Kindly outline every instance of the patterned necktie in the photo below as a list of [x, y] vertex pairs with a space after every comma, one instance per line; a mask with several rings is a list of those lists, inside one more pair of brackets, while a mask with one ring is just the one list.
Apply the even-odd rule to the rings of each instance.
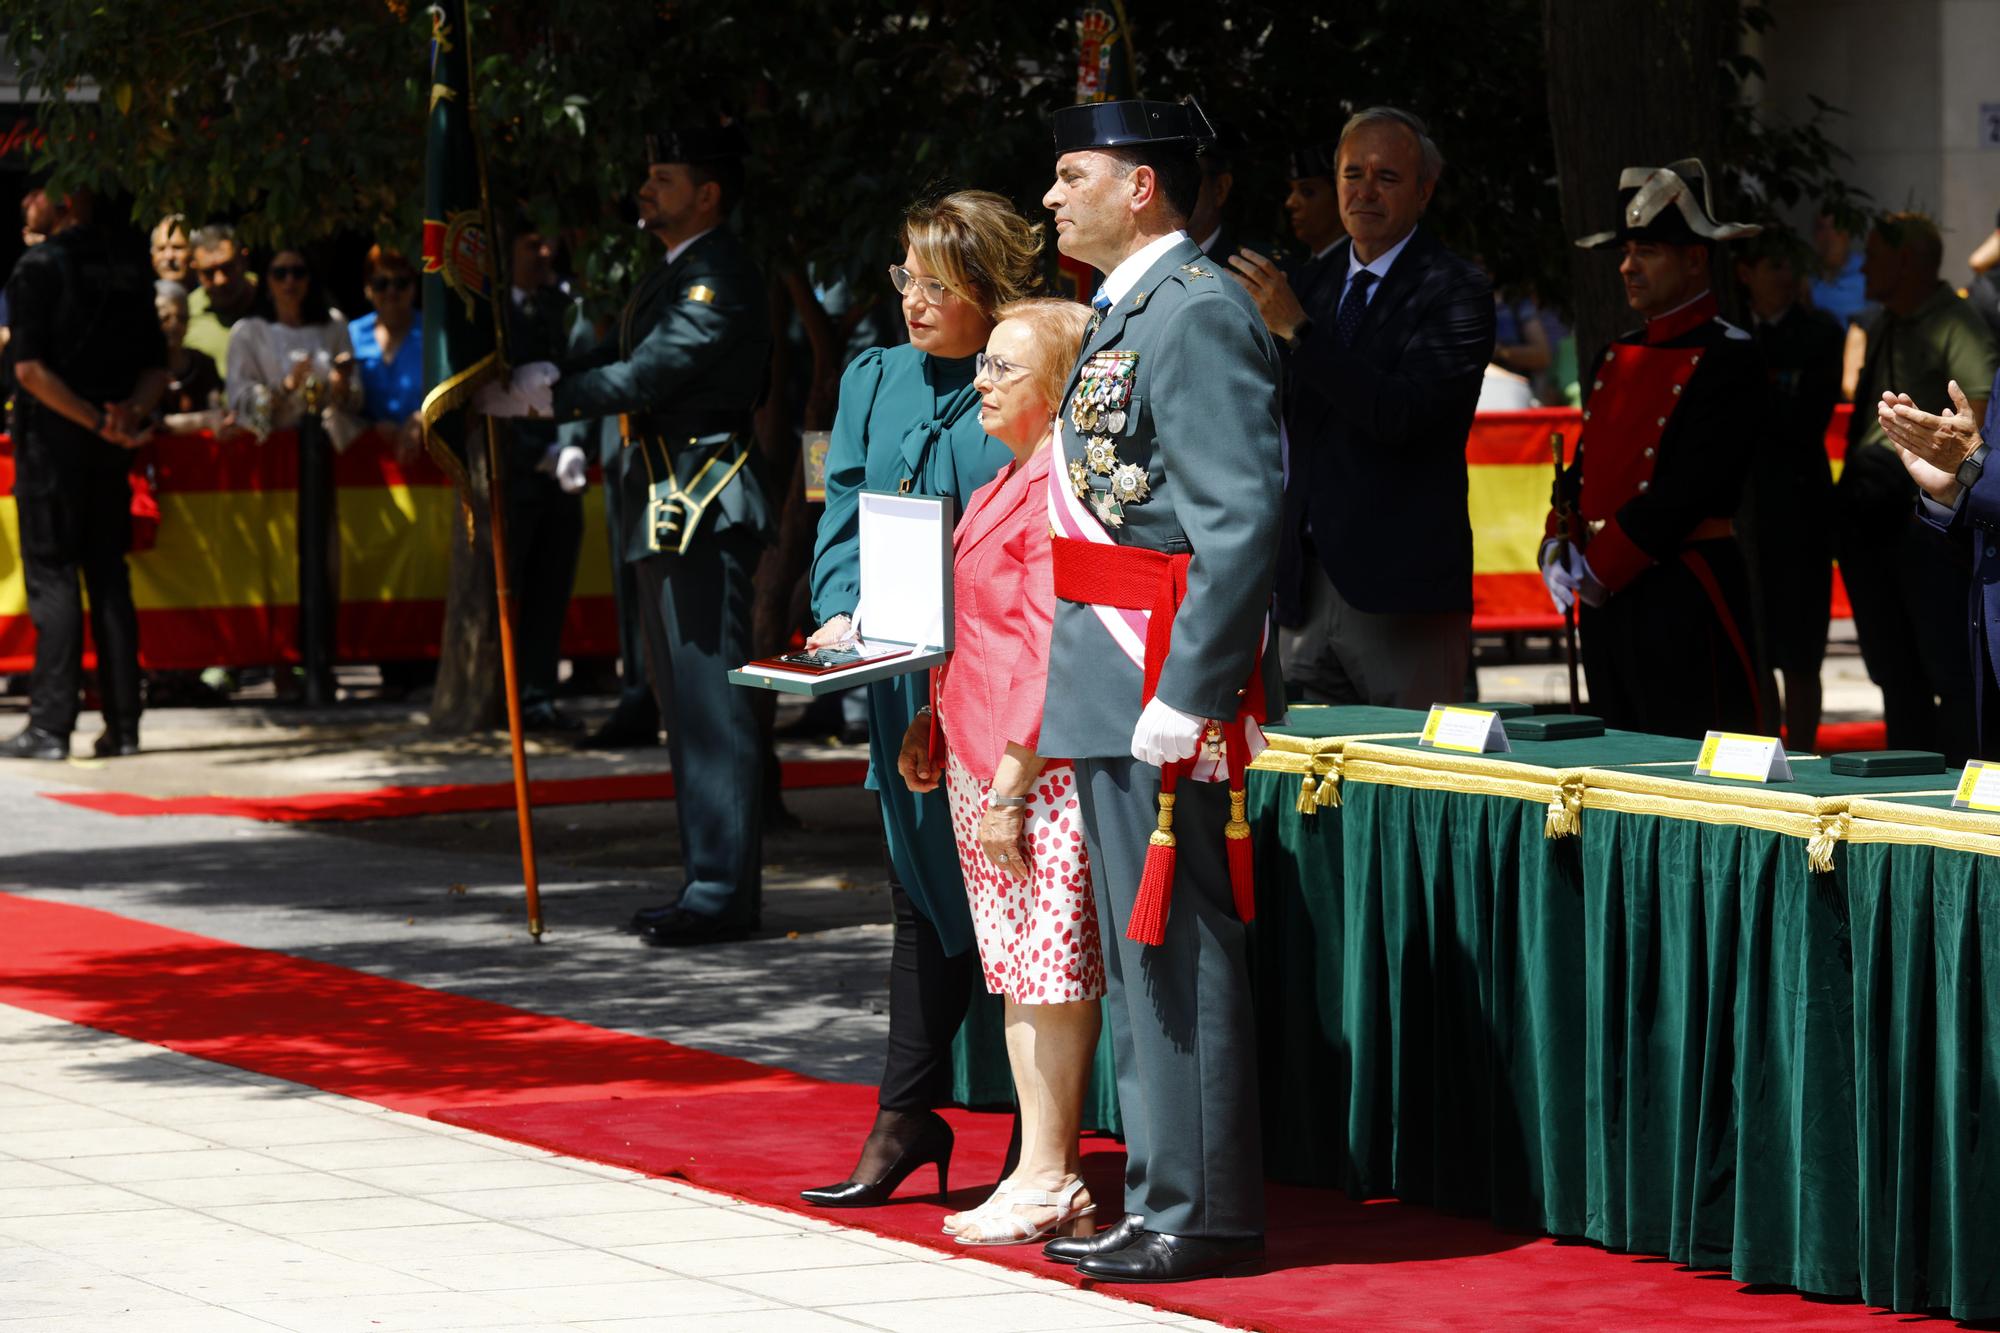
[[1357, 332], [1367, 306], [1367, 292], [1378, 276], [1365, 268], [1356, 272], [1350, 281], [1337, 314], [1335, 331], [1338, 344], [1344, 349], [1350, 346]]
[[1086, 339], [1095, 334], [1113, 304], [1101, 285], [1091, 299], [1090, 303], [1094, 311], [1087, 328]]

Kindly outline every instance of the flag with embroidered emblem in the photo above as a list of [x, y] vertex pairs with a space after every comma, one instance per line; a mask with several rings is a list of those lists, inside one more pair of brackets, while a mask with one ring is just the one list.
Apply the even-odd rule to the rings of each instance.
[[422, 245], [423, 362], [426, 393], [420, 409], [428, 450], [465, 493], [463, 407], [479, 384], [507, 369], [497, 283], [496, 244], [475, 128], [468, 26], [464, 0], [441, 0], [433, 5], [426, 145], [426, 185]]

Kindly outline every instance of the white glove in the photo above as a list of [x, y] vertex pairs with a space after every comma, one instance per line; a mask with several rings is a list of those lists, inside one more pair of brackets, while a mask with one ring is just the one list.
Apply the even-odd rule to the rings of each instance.
[[1568, 542], [1548, 541], [1541, 547], [1540, 560], [1543, 577], [1558, 611], [1567, 612], [1574, 600], [1593, 607], [1602, 606], [1611, 593], [1597, 577], [1583, 554]]
[[1155, 696], [1146, 706], [1135, 726], [1131, 747], [1134, 758], [1141, 762], [1159, 767], [1193, 757], [1206, 727], [1205, 719], [1188, 715]]
[[576, 445], [552, 445], [543, 460], [542, 469], [551, 472], [566, 495], [580, 493], [587, 485], [587, 463], [584, 450]]
[[1570, 562], [1575, 556], [1574, 548], [1565, 542], [1546, 541], [1539, 551], [1539, 563], [1543, 579], [1558, 612], [1567, 613], [1575, 599], [1577, 580]]
[[493, 417], [546, 417], [552, 415], [552, 389], [561, 374], [553, 362], [530, 362], [515, 368], [507, 383], [488, 380], [475, 394], [472, 404], [474, 411]]

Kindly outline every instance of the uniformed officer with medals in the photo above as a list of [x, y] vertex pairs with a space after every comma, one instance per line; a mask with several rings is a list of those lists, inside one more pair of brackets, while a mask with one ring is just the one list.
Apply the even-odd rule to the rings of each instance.
[[1049, 494], [1056, 599], [1041, 752], [1074, 761], [1106, 956], [1110, 1020], [1127, 1138], [1126, 1217], [1094, 1237], [1052, 1240], [1044, 1253], [1097, 1281], [1165, 1282], [1195, 1278], [1261, 1256], [1264, 1221], [1254, 1032], [1244, 924], [1254, 910], [1242, 771], [1263, 741], [1256, 724], [1283, 710], [1275, 654], [1266, 650], [1282, 485], [1278, 351], [1251, 299], [1183, 231], [1200, 185], [1197, 146], [1209, 125], [1195, 105], [1127, 100], [1066, 108], [1055, 113], [1056, 181], [1046, 196], [1062, 252], [1105, 273], [1094, 320], [1060, 408]]
[[685, 875], [679, 898], [635, 916], [634, 927], [655, 945], [694, 945], [742, 938], [758, 926], [761, 906], [761, 749], [750, 692], [729, 686], [726, 671], [751, 657], [751, 583], [757, 556], [774, 532], [771, 511], [752, 465], [751, 416], [766, 390], [770, 342], [764, 278], [725, 222], [741, 192], [744, 142], [733, 126], [671, 126], [649, 139], [649, 173], [637, 196], [641, 224], [667, 247], [664, 259], [638, 286], [609, 335], [592, 353], [559, 366], [536, 362], [516, 369], [511, 385], [489, 386], [475, 405], [497, 415], [552, 414], [557, 421], [621, 417], [626, 464], [620, 471], [622, 532], [613, 534], [625, 560], [636, 566], [651, 680], [669, 735]]
[[1559, 610], [1577, 600], [1591, 709], [1614, 727], [1698, 738], [1710, 729], [1763, 731], [1746, 567], [1732, 525], [1756, 451], [1769, 436], [1770, 401], [1760, 358], [1748, 333], [1722, 320], [1711, 285], [1720, 243], [1756, 235], [1760, 227], [1715, 221], [1703, 164], [1691, 158], [1664, 168], [1629, 167], [1620, 175], [1620, 226], [1577, 241], [1583, 249], [1619, 249], [1628, 302], [1646, 321], [1584, 366], [1585, 405], [1576, 461], [1561, 474], [1539, 561]]

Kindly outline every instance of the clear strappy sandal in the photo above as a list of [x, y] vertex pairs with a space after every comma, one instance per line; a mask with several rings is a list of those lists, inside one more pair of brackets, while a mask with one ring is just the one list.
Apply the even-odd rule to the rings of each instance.
[[[1039, 1242], [1056, 1235], [1088, 1235], [1095, 1208], [1094, 1202], [1076, 1205], [1076, 1197], [1084, 1185], [1078, 1176], [1057, 1192], [1014, 1188], [1011, 1182], [1004, 1182], [986, 1202], [963, 1217], [960, 1230], [954, 1235], [958, 1244], [969, 1246], [1015, 1245]], [[1056, 1216], [1037, 1227], [1014, 1210], [1023, 1207], [1055, 1207]], [[970, 1237], [963, 1228], [977, 1225], [980, 1235]]]

